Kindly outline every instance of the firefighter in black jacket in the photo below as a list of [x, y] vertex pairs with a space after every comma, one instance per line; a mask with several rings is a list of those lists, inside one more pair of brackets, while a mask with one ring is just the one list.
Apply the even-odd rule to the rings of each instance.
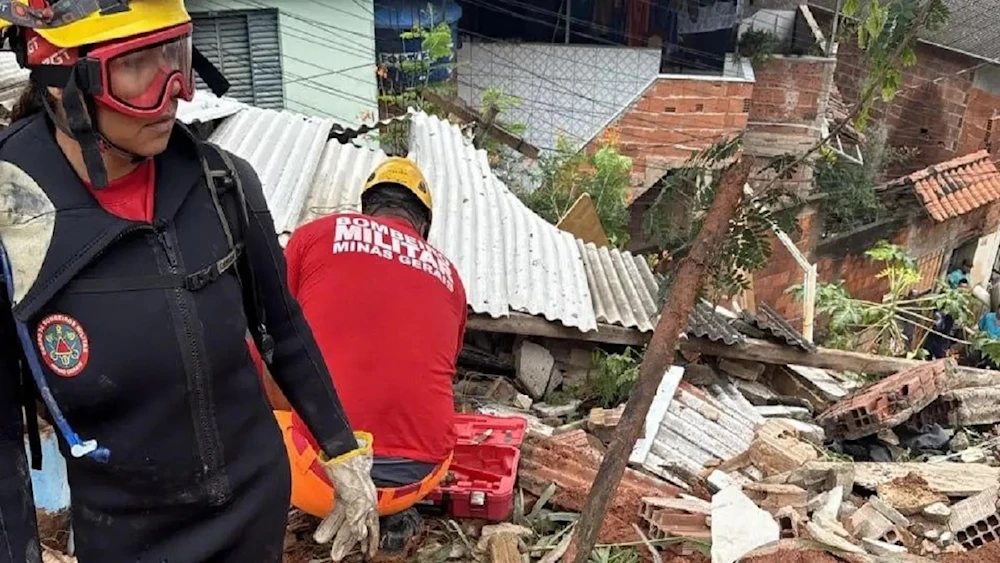
[[0, 134], [0, 485], [0, 563], [40, 562], [22, 420], [33, 425], [35, 397], [42, 399], [60, 435], [69, 475], [76, 553], [81, 563], [198, 562], [268, 563], [281, 561], [291, 478], [285, 450], [245, 344], [247, 328], [270, 356], [274, 378], [321, 443], [325, 468], [336, 486], [337, 504], [316, 533], [317, 541], [332, 541], [331, 556], [338, 561], [356, 544], [373, 553], [379, 540], [375, 489], [370, 478], [372, 436], [351, 430], [301, 310], [286, 290], [285, 265], [259, 181], [249, 164], [197, 139], [174, 120], [178, 100], [193, 97], [195, 68], [213, 87], [225, 82], [191, 46], [192, 26], [182, 0], [85, 0], [36, 5], [34, 0], [0, 0], [0, 19], [9, 22], [4, 32], [24, 67], [31, 69], [31, 90], [20, 103], [15, 121]]

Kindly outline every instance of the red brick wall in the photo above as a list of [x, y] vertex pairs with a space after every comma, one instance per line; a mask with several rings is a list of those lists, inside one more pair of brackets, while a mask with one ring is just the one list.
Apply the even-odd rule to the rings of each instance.
[[[926, 217], [918, 217], [907, 223], [901, 222], [872, 228], [870, 232], [854, 236], [850, 242], [844, 237], [822, 243], [818, 240], [820, 215], [807, 206], [798, 217], [800, 233], [793, 240], [801, 252], [817, 266], [817, 278], [820, 284], [842, 281], [854, 297], [878, 302], [888, 289], [886, 283], [876, 277], [883, 267], [864, 256], [864, 251], [883, 239], [902, 245], [916, 258], [922, 278], [917, 290], [928, 290], [935, 287], [947, 259], [954, 248], [971, 238], [977, 238], [1000, 228], [1000, 201], [952, 220], [936, 223]], [[791, 255], [777, 239], [772, 239], [772, 257], [768, 266], [754, 273], [754, 293], [757, 302], [767, 302], [795, 326], [800, 327], [802, 311], [801, 303], [786, 292], [787, 288], [802, 283], [803, 272]]]
[[[777, 155], [799, 155], [810, 149], [821, 138], [818, 117], [824, 113], [828, 103], [829, 87], [836, 62], [832, 59], [812, 57], [775, 57], [755, 67], [755, 82], [748, 120], [748, 126], [744, 146], [746, 152], [756, 157], [758, 168], [765, 168]], [[785, 189], [805, 193], [811, 189], [812, 171], [808, 166], [800, 166], [791, 178], [775, 182]], [[772, 173], [755, 174], [758, 179], [754, 186], [771, 185]]]
[[[877, 103], [872, 115], [874, 121], [884, 119], [888, 130], [888, 141], [891, 146], [916, 148], [920, 150], [916, 158], [891, 170], [890, 176], [899, 176], [967, 153], [978, 148], [968, 149], [970, 141], [986, 123], [975, 125], [965, 131], [966, 122], [970, 119], [976, 121], [981, 112], [972, 98], [974, 72], [963, 72], [982, 61], [949, 50], [918, 42], [916, 49], [917, 64], [904, 70], [898, 95], [890, 104]], [[853, 108], [859, 99], [867, 74], [867, 65], [853, 38], [842, 38], [838, 49], [835, 81], [848, 107]], [[830, 13], [819, 10], [814, 10], [821, 27], [830, 25]], [[970, 105], [973, 111], [967, 114]]]
[[[771, 236], [771, 259], [767, 266], [754, 274], [754, 295], [757, 302], [765, 302], [772, 307], [795, 326], [801, 328], [802, 305], [792, 294], [786, 293], [786, 289], [803, 282], [804, 272], [786, 248], [776, 237]], [[798, 249], [810, 260], [813, 249], [819, 232], [817, 228], [819, 217], [814, 208], [807, 207], [798, 216], [798, 233], [792, 238]]]
[[[661, 77], [654, 81], [634, 104], [629, 107], [609, 126], [616, 129], [620, 151], [633, 159], [633, 185], [648, 187], [661, 177], [666, 170], [677, 167], [690, 157], [692, 152], [703, 149], [744, 129], [747, 123], [747, 107], [753, 88], [753, 83], [742, 82], [683, 79]], [[599, 144], [603, 134], [599, 134], [587, 149], [593, 149]]]
[[992, 154], [997, 155], [997, 151], [1000, 150], [1000, 131], [995, 130], [1000, 125], [1000, 121], [993, 121], [992, 126], [988, 125], [996, 116], [1000, 115], [1000, 96], [977, 88], [972, 88], [969, 93], [967, 108], [965, 115], [959, 149], [959, 154], [966, 154], [986, 148], [988, 143]]
[[755, 81], [749, 115], [749, 122], [814, 124], [821, 104], [825, 106], [826, 88], [824, 88], [824, 76], [836, 63], [832, 60], [809, 57], [776, 57], [754, 67]]

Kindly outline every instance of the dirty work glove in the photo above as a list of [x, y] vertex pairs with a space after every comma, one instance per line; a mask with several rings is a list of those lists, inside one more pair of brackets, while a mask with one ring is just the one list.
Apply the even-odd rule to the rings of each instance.
[[371, 477], [373, 462], [372, 435], [364, 432], [354, 432], [359, 448], [330, 460], [321, 454], [320, 460], [327, 476], [335, 489], [335, 501], [334, 508], [321, 523], [314, 534], [314, 540], [321, 544], [332, 541], [330, 555], [333, 562], [339, 562], [359, 543], [362, 553], [371, 556], [376, 553], [379, 545], [379, 522], [377, 508], [377, 491]]

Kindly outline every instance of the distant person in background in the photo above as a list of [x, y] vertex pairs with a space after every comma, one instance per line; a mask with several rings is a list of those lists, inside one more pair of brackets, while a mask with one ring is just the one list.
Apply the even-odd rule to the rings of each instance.
[[1000, 306], [996, 310], [988, 312], [981, 317], [978, 324], [978, 328], [988, 336], [993, 339], [1000, 338], [1000, 320], [998, 320], [998, 313], [1000, 313]]
[[963, 260], [960, 266], [950, 272], [947, 276], [947, 282], [952, 289], [958, 288], [964, 284], [967, 286], [969, 283], [969, 275], [971, 271], [971, 265], [968, 260]]
[[[986, 336], [992, 339], [996, 339], [1000, 338], [1000, 319], [998, 319], [998, 312], [1000, 312], [1000, 306], [993, 311], [988, 312], [981, 317], [978, 323], [979, 330], [986, 334]], [[998, 369], [997, 364], [986, 356], [983, 356], [980, 361], [980, 367], [984, 367], [990, 369]]]
[[931, 359], [939, 359], [947, 357], [950, 350], [955, 343], [954, 336], [956, 329], [954, 319], [951, 315], [940, 310], [934, 312], [934, 324], [924, 340], [922, 348], [928, 352]]

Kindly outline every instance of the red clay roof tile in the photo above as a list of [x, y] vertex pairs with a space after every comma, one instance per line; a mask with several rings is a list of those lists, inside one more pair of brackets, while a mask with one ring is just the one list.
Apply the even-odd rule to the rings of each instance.
[[890, 182], [889, 187], [910, 186], [933, 219], [939, 222], [962, 215], [990, 203], [1000, 200], [1000, 172], [985, 149], [926, 168]]

